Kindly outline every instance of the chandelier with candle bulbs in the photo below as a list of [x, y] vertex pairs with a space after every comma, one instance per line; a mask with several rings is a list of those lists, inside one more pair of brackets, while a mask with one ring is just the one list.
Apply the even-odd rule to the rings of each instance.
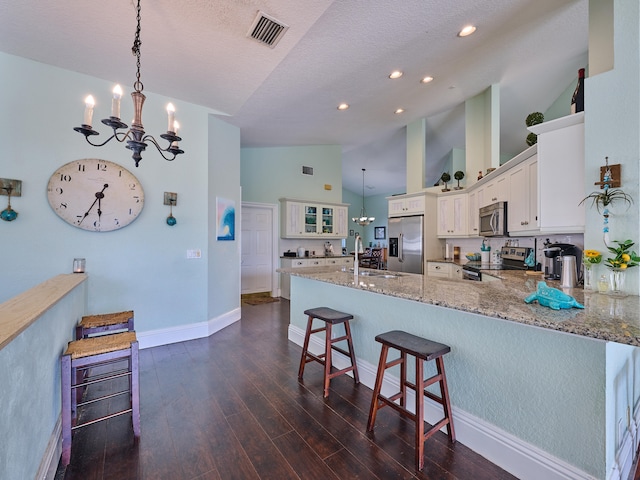
[[352, 217], [352, 221], [353, 221], [362, 226], [366, 226], [375, 220], [375, 217], [369, 217], [367, 216], [364, 204], [364, 180], [365, 168], [362, 169], [363, 174], [362, 193], [362, 208], [359, 217]]
[[131, 52], [136, 56], [136, 80], [133, 86], [135, 91], [131, 93], [134, 106], [134, 116], [131, 127], [125, 132], [119, 130], [128, 128], [127, 124], [120, 120], [120, 101], [122, 94], [122, 88], [117, 84], [113, 90], [112, 109], [110, 118], [102, 119], [102, 123], [113, 129], [113, 133], [107, 140], [100, 144], [92, 142], [89, 137], [100, 134], [92, 128], [92, 119], [95, 102], [90, 94], [85, 100], [84, 120], [82, 126], [73, 129], [84, 135], [88, 143], [97, 147], [103, 146], [114, 138], [119, 142], [127, 142], [126, 148], [132, 150], [136, 168], [142, 158], [141, 153], [147, 148], [147, 142], [152, 142], [165, 160], [171, 161], [184, 151], [179, 148], [178, 142], [182, 140], [178, 135], [179, 124], [175, 119], [175, 108], [170, 102], [167, 106], [168, 122], [168, 128], [166, 133], [159, 135], [170, 144], [166, 148], [162, 148], [154, 137], [145, 133], [142, 121], [142, 112], [143, 104], [146, 98], [142, 92], [144, 87], [140, 79], [140, 53], [141, 11], [140, 0], [137, 0], [137, 27]]

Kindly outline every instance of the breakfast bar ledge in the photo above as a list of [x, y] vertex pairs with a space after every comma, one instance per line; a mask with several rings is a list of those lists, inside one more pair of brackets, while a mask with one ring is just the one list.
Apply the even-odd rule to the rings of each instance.
[[[396, 328], [451, 346], [447, 368], [448, 381], [458, 440], [521, 479], [624, 479], [632, 465], [640, 419], [640, 387], [635, 379], [640, 377], [640, 338], [639, 297], [615, 298], [575, 289], [570, 293], [587, 308], [555, 311], [537, 304], [525, 304], [523, 299], [535, 290], [538, 279], [519, 272], [500, 272], [503, 281], [485, 282], [458, 281], [408, 274], [360, 275], [355, 283], [353, 272], [325, 268], [280, 270], [291, 275], [290, 339], [301, 346], [305, 321], [304, 310], [321, 305], [353, 313], [352, 334], [362, 384], [373, 387], [379, 348], [374, 341], [376, 335]], [[439, 418], [437, 407], [427, 402], [425, 418], [429, 423]]]

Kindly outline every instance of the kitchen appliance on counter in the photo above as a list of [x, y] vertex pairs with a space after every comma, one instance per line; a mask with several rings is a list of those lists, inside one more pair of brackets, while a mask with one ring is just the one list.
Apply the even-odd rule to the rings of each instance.
[[482, 279], [482, 270], [526, 270], [527, 268], [525, 261], [532, 251], [532, 249], [527, 247], [502, 246], [500, 252], [501, 263], [488, 263], [480, 261], [470, 261], [463, 265], [462, 270], [462, 275], [463, 279], [481, 281]]
[[[582, 252], [576, 245], [564, 243], [555, 243], [553, 244], [545, 242], [543, 252], [545, 256], [544, 279], [559, 280], [563, 283], [562, 279], [563, 265], [563, 259], [567, 256], [573, 256], [574, 260], [569, 262], [574, 264], [576, 283], [580, 275], [580, 263], [582, 259]], [[572, 281], [567, 277], [569, 270], [568, 269], [564, 279], [572, 284]]]
[[486, 237], [495, 237], [508, 236], [507, 223], [507, 202], [496, 202], [496, 203], [488, 205], [479, 209], [479, 235]]
[[388, 219], [389, 245], [387, 268], [392, 271], [423, 274], [424, 258], [423, 224], [424, 220], [423, 215], [418, 216], [394, 217]]

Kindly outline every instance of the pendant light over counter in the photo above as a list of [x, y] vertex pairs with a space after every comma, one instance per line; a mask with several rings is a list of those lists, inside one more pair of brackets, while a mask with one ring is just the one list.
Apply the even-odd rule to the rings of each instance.
[[364, 201], [365, 198], [364, 193], [364, 182], [365, 168], [362, 169], [363, 174], [362, 187], [362, 208], [360, 213], [360, 217], [352, 217], [352, 221], [362, 226], [367, 226], [375, 220], [375, 217], [368, 217], [366, 213]]

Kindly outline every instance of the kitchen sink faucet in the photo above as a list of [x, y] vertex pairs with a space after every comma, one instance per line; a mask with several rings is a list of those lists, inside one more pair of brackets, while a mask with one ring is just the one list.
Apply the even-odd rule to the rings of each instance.
[[357, 278], [359, 274], [359, 253], [364, 250], [363, 249], [362, 237], [360, 235], [356, 234], [355, 239], [355, 245], [354, 268], [354, 277], [357, 285]]

